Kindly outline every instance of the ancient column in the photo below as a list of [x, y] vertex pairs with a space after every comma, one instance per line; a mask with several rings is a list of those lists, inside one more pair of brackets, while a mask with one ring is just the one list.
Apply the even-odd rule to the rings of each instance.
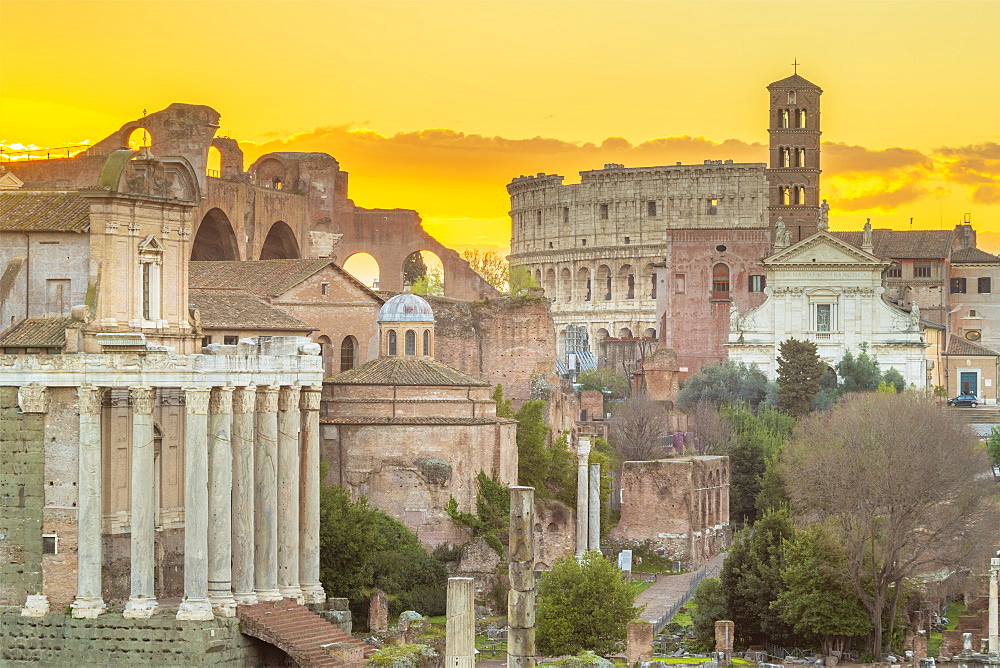
[[453, 577], [448, 579], [447, 592], [447, 607], [445, 668], [475, 668], [475, 622], [473, 578]]
[[589, 521], [588, 534], [588, 549], [594, 551], [600, 551], [600, 479], [601, 469], [600, 464], [590, 464], [589, 510], [588, 517]]
[[589, 436], [580, 436], [577, 445], [578, 467], [576, 523], [576, 556], [579, 560], [588, 548], [588, 542], [589, 524], [588, 520], [589, 506], [589, 500], [588, 465], [591, 446]]
[[237, 605], [251, 605], [257, 603], [254, 585], [254, 461], [253, 453], [254, 437], [255, 387], [236, 387], [233, 397], [232, 450], [232, 574], [234, 597]]
[[282, 386], [279, 391], [278, 420], [278, 463], [277, 472], [278, 586], [282, 597], [295, 599], [300, 603], [304, 602], [299, 583], [299, 493], [300, 397], [301, 388], [297, 386]]
[[184, 541], [184, 598], [179, 607], [176, 617], [180, 620], [213, 620], [212, 607], [207, 597], [208, 573], [208, 530], [209, 526], [208, 455], [208, 416], [210, 388], [190, 387], [185, 389], [186, 416], [185, 425], [185, 518]]
[[208, 430], [209, 438], [209, 505], [208, 556], [208, 598], [216, 615], [227, 617], [235, 616], [236, 603], [232, 589], [232, 472], [233, 458], [231, 444], [233, 387], [217, 387], [212, 390], [209, 406]]
[[989, 654], [995, 656], [1000, 652], [1000, 619], [998, 619], [998, 574], [1000, 574], [1000, 557], [995, 557], [991, 559], [989, 586], [989, 600], [988, 605], [989, 627]]
[[254, 535], [255, 549], [254, 566], [255, 590], [259, 601], [280, 600], [281, 595], [278, 589], [277, 571], [278, 567], [277, 498], [277, 433], [278, 386], [258, 386], [256, 393], [255, 435], [254, 446]]
[[131, 587], [130, 598], [123, 613], [124, 618], [148, 618], [154, 614], [158, 606], [154, 591], [154, 533], [155, 529], [154, 486], [154, 439], [152, 415], [155, 391], [152, 387], [136, 386], [130, 388], [132, 408], [132, 432], [130, 550], [131, 571], [130, 580]]
[[79, 408], [78, 501], [78, 544], [77, 553], [78, 569], [77, 594], [71, 606], [73, 618], [94, 618], [106, 611], [106, 605], [102, 597], [101, 583], [102, 571], [102, 551], [101, 534], [102, 530], [101, 447], [101, 432], [102, 390], [97, 387], [86, 385], [78, 388]]
[[509, 570], [510, 590], [508, 598], [508, 654], [507, 665], [511, 668], [532, 668], [535, 664], [535, 593], [533, 531], [533, 504], [534, 488], [516, 486], [510, 488]]
[[301, 411], [300, 501], [299, 510], [299, 582], [306, 605], [325, 602], [326, 596], [319, 577], [319, 544], [320, 540], [319, 505], [320, 486], [319, 413], [321, 398], [321, 385], [302, 387], [300, 407]]

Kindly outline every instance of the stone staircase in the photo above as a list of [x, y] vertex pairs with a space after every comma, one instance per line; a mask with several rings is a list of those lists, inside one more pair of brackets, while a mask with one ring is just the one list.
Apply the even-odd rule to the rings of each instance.
[[293, 599], [282, 600], [237, 607], [237, 616], [240, 620], [242, 633], [273, 645], [286, 653], [301, 667], [334, 666], [352, 668], [361, 668], [374, 652], [374, 648], [344, 632]]

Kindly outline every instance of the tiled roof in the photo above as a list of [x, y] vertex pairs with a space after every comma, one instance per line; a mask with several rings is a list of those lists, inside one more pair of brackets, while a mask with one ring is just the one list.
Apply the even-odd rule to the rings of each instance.
[[89, 218], [90, 206], [85, 198], [76, 193], [49, 192], [45, 193], [12, 191], [0, 193], [0, 230], [9, 231], [47, 231], [84, 232], [89, 229]]
[[505, 424], [517, 423], [514, 419], [489, 417], [483, 418], [432, 417], [323, 417], [320, 421], [327, 424], [370, 425], [472, 425]]
[[487, 381], [464, 373], [433, 360], [397, 358], [380, 358], [333, 377], [329, 382], [336, 384], [367, 385], [451, 386], [490, 386]]
[[797, 74], [793, 74], [793, 75], [769, 84], [768, 88], [774, 86], [778, 86], [782, 87], [786, 86], [819, 88], [819, 87]]
[[998, 264], [1000, 264], [1000, 257], [991, 254], [976, 248], [960, 248], [951, 253], [951, 259], [952, 263]]
[[[946, 258], [950, 256], [953, 231], [923, 230], [910, 231], [906, 230], [874, 229], [872, 235], [874, 254], [880, 257], [889, 258], [923, 259]], [[862, 243], [863, 231], [848, 231], [846, 232], [831, 232], [832, 235], [860, 249]]]
[[276, 260], [241, 261], [201, 261], [189, 263], [189, 289], [201, 289], [240, 290], [264, 296], [275, 297], [285, 292], [330, 264], [330, 259], [282, 259]]
[[949, 340], [949, 343], [946, 355], [967, 356], [983, 356], [1000, 357], [1000, 353], [980, 345], [958, 336], [952, 335]]
[[257, 297], [243, 292], [233, 291], [201, 290], [189, 290], [189, 305], [199, 309], [203, 327], [215, 329], [248, 329], [313, 331], [315, 328]]
[[75, 321], [72, 317], [54, 317], [50, 318], [28, 318], [21, 321], [10, 328], [0, 338], [0, 347], [12, 347], [21, 348], [32, 347], [61, 348], [65, 343], [65, 328]]

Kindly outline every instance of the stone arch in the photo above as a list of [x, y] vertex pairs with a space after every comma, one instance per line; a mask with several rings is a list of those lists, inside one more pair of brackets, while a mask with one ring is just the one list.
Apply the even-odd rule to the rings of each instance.
[[444, 263], [442, 259], [436, 252], [427, 250], [417, 250], [408, 254], [404, 260], [400, 269], [404, 285], [413, 285], [419, 280], [421, 275], [426, 276], [426, 288], [418, 293], [443, 296], [445, 294], [446, 280]]
[[535, 284], [539, 287], [543, 286], [542, 278], [542, 274], [541, 269], [536, 269], [534, 273]]
[[610, 338], [610, 333], [608, 329], [602, 327], [597, 330], [596, 335], [598, 342], [602, 341], [605, 339]]
[[206, 163], [206, 176], [218, 178], [221, 177], [222, 171], [222, 154], [218, 147], [214, 146], [208, 147]]
[[618, 334], [619, 338], [625, 339], [629, 339], [633, 338], [633, 334], [630, 328], [625, 327], [620, 329]]
[[618, 274], [618, 294], [622, 296], [626, 299], [635, 299], [635, 274], [634, 267], [630, 264], [625, 264], [620, 267]]
[[270, 228], [262, 246], [259, 259], [263, 260], [278, 259], [299, 259], [299, 246], [293, 231], [284, 221], [277, 221]]
[[555, 296], [556, 282], [555, 276], [556, 276], [554, 268], [550, 267], [546, 269], [545, 274], [543, 287], [545, 292], [545, 296], [554, 301]]
[[653, 263], [647, 263], [642, 270], [642, 281], [646, 281], [647, 288], [646, 293], [642, 296], [652, 299], [656, 299], [657, 295], [657, 278], [656, 271], [652, 264]]
[[563, 267], [560, 271], [560, 288], [563, 300], [568, 302], [572, 301], [572, 273], [569, 268]]
[[593, 289], [591, 273], [588, 267], [580, 267], [577, 272], [577, 293], [582, 296], [583, 301], [592, 301], [593, 297]]
[[380, 267], [375, 257], [367, 253], [359, 252], [351, 255], [344, 261], [343, 268], [361, 283], [375, 289], [379, 289], [380, 276]]
[[238, 242], [233, 227], [225, 213], [220, 208], [212, 208], [205, 215], [199, 224], [197, 233], [191, 247], [191, 261], [236, 261], [241, 260]]
[[124, 138], [122, 148], [126, 148], [129, 150], [138, 150], [142, 148], [151, 148], [153, 144], [153, 137], [149, 130], [141, 125], [137, 125], [126, 130], [122, 129]]
[[286, 165], [276, 158], [269, 158], [256, 165], [253, 170], [257, 184], [265, 188], [280, 190], [291, 187], [289, 174]]
[[343, 372], [355, 368], [358, 364], [359, 346], [356, 337], [349, 335], [342, 340], [340, 351], [340, 371]]
[[321, 346], [321, 355], [323, 362], [324, 378], [328, 378], [334, 375], [335, 373], [333, 365], [332, 342], [328, 336], [322, 335], [315, 341]]
[[646, 328], [643, 333], [643, 338], [653, 339], [657, 339], [657, 334], [655, 328]]
[[610, 268], [606, 265], [600, 265], [597, 269], [595, 291], [601, 300], [610, 301], [613, 296], [612, 286], [613, 274]]

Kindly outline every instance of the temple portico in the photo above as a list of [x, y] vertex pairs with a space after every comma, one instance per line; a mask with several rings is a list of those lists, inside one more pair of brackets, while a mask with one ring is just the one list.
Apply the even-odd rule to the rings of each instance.
[[[178, 355], [153, 347], [138, 351], [67, 355], [0, 355], [0, 386], [16, 386], [22, 413], [47, 413], [51, 389], [74, 387], [79, 410], [76, 523], [77, 560], [76, 594], [71, 605], [74, 618], [94, 618], [109, 609], [102, 573], [107, 547], [101, 540], [112, 526], [117, 533], [128, 533], [129, 591], [123, 614], [128, 618], [148, 618], [158, 611], [157, 531], [161, 530], [160, 441], [175, 438], [183, 456], [182, 503], [175, 526], [183, 527], [183, 599], [176, 617], [181, 620], [209, 620], [215, 615], [234, 616], [236, 606], [285, 597], [316, 604], [326, 599], [319, 581], [319, 444], [318, 413], [323, 367], [317, 345], [302, 337], [262, 337], [241, 341], [238, 345], [207, 348], [204, 355]], [[109, 396], [128, 406], [131, 426], [128, 469], [112, 472], [111, 481], [130, 474], [128, 506], [109, 521], [107, 448]], [[154, 405], [161, 394], [170, 394], [183, 403], [182, 416], [176, 423], [182, 434], [166, 434], [154, 421]]]

